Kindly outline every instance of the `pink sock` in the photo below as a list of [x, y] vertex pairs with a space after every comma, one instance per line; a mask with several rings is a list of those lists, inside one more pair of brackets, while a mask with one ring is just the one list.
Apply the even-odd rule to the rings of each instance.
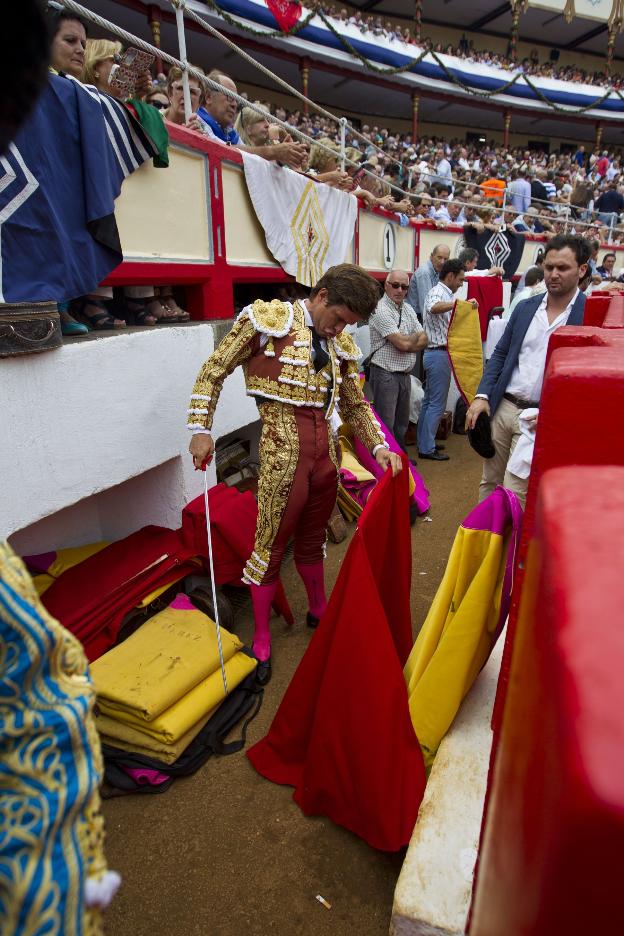
[[308, 607], [311, 614], [319, 620], [326, 609], [327, 603], [324, 581], [324, 570], [323, 561], [312, 564], [296, 563], [297, 570], [303, 581], [305, 586], [308, 598]]
[[254, 629], [253, 652], [258, 660], [263, 661], [269, 658], [271, 651], [270, 619], [271, 607], [277, 587], [278, 581], [263, 585], [250, 585], [254, 616]]

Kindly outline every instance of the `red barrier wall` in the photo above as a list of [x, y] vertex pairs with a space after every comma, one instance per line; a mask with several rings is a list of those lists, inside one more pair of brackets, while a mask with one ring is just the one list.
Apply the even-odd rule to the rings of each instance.
[[[185, 287], [185, 304], [193, 319], [222, 319], [235, 315], [234, 286], [246, 283], [269, 283], [280, 284], [293, 280], [279, 265], [269, 266], [258, 264], [235, 264], [227, 262], [227, 250], [223, 190], [222, 164], [226, 162], [242, 165], [242, 154], [234, 147], [230, 147], [168, 122], [167, 127], [172, 142], [204, 154], [207, 161], [207, 176], [210, 189], [211, 237], [215, 247], [212, 262], [157, 261], [124, 261], [103, 281], [103, 285], [117, 286], [132, 285], [177, 285]], [[359, 203], [358, 214], [365, 210], [396, 222], [396, 214], [381, 208], [365, 209]], [[359, 263], [359, 220], [356, 225], [354, 241], [354, 261]], [[412, 227], [434, 227], [433, 221], [421, 226], [411, 220]], [[375, 270], [372, 275], [380, 279], [385, 278], [385, 272]], [[416, 238], [415, 265], [418, 257], [418, 238]], [[459, 225], [450, 230], [461, 231]]]
[[533, 533], [536, 500], [541, 478], [547, 469], [568, 465], [624, 464], [624, 435], [616, 427], [622, 423], [622, 409], [624, 386], [624, 329], [582, 327], [560, 328], [551, 338], [529, 488], [520, 544], [508, 627], [492, 722], [495, 750], [509, 676], [528, 543]]
[[584, 324], [592, 326], [602, 326], [611, 298], [607, 295], [601, 295], [599, 296], [591, 296], [587, 298], [584, 316]]
[[603, 327], [609, 329], [624, 328], [624, 296], [618, 295], [611, 300], [603, 322]]
[[[624, 602], [624, 468], [611, 467], [570, 467], [548, 471], [541, 480], [523, 590], [509, 687], [483, 839], [469, 936], [606, 936], [624, 931], [624, 903], [621, 898], [624, 843], [624, 630], [621, 625]], [[559, 394], [572, 373], [576, 352], [568, 352], [555, 362], [551, 393]], [[607, 350], [603, 365], [591, 361], [594, 377], [598, 366], [604, 368], [605, 390], [624, 396], [622, 367], [616, 387], [613, 352]], [[578, 416], [596, 415], [578, 393]], [[569, 433], [560, 430], [559, 441], [570, 447]], [[602, 445], [599, 432], [590, 431], [590, 439]]]

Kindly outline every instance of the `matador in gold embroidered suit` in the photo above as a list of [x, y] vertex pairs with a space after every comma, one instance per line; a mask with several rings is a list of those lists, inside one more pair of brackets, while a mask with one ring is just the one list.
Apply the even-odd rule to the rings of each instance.
[[257, 679], [266, 683], [270, 677], [270, 646], [269, 615], [284, 552], [289, 540], [294, 536], [295, 563], [306, 587], [309, 603], [308, 624], [315, 627], [327, 604], [322, 573], [327, 524], [337, 498], [339, 459], [330, 426], [330, 416], [339, 403], [341, 420], [348, 423], [384, 467], [400, 470], [400, 459], [390, 453], [360, 386], [358, 365], [359, 351], [351, 335], [343, 332], [344, 326], [366, 320], [375, 308], [379, 293], [375, 280], [357, 266], [345, 264], [330, 269], [315, 286], [308, 300], [289, 302], [259, 300], [244, 308], [233, 327], [201, 369], [195, 384], [190, 404], [188, 426], [194, 433], [190, 448], [198, 467], [211, 458], [215, 447], [209, 432], [224, 378], [242, 364], [245, 375], [247, 394], [256, 398], [263, 425], [260, 446], [260, 475], [258, 489], [258, 515], [254, 548], [242, 576], [251, 588], [255, 619], [254, 652], [259, 661]]

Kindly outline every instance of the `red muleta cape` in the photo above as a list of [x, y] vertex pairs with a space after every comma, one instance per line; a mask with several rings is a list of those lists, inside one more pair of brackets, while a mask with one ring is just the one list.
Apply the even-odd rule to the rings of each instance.
[[483, 275], [483, 276], [466, 277], [467, 289], [467, 299], [476, 299], [479, 304], [479, 315], [482, 341], [486, 341], [492, 308], [503, 306], [503, 292], [502, 279], [499, 277]]
[[267, 736], [246, 753], [256, 770], [271, 781], [295, 786], [294, 799], [307, 815], [323, 814], [361, 837], [374, 848], [392, 852], [409, 843], [426, 783], [422, 754], [410, 720], [406, 687], [402, 669], [412, 646], [410, 606], [411, 550], [406, 459], [403, 470], [394, 480], [388, 471], [370, 498], [348, 550], [326, 612], [290, 684]]
[[[144, 597], [160, 587], [173, 583], [192, 573], [205, 571], [194, 559], [200, 557], [206, 568], [208, 554], [204, 498], [202, 494], [183, 509], [181, 529], [177, 531], [155, 526], [148, 526], [109, 546], [65, 572], [47, 589], [42, 598], [45, 607], [83, 643], [89, 661], [95, 660], [114, 645], [124, 618]], [[244, 566], [253, 548], [258, 504], [251, 493], [243, 494], [220, 483], [209, 490], [215, 580], [217, 585], [231, 582], [242, 586], [241, 577]], [[276, 611], [292, 622], [292, 615], [280, 583], [275, 602]]]
[[114, 645], [124, 616], [153, 590], [176, 581], [188, 574], [198, 571], [198, 565], [192, 561], [194, 554], [185, 548], [177, 531], [155, 526], [148, 526], [113, 544], [68, 570], [47, 589], [42, 598], [45, 608], [83, 643], [89, 661], [95, 660]]

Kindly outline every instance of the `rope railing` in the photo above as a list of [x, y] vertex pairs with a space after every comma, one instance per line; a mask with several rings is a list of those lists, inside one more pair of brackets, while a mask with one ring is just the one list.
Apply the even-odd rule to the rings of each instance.
[[[269, 113], [261, 105], [254, 103], [209, 77], [186, 61], [185, 41], [182, 46], [180, 59], [149, 43], [73, 0], [50, 0], [49, 6], [67, 9], [83, 19], [89, 21], [122, 40], [173, 66], [178, 66], [187, 77], [191, 76], [208, 89], [219, 92], [236, 101], [239, 106], [249, 108], [280, 128], [288, 134], [317, 147], [336, 157], [336, 150], [313, 138], [293, 125]], [[350, 132], [374, 147], [385, 158], [389, 157], [386, 153], [353, 128], [344, 117], [339, 118], [292, 88], [296, 96], [314, 106], [317, 110], [336, 122], [340, 129], [341, 143], [339, 157], [343, 169], [347, 164], [379, 182], [385, 182], [392, 192], [411, 199], [418, 194], [403, 188], [395, 182], [389, 182], [346, 156], [346, 133]], [[497, 206], [477, 205], [471, 202], [453, 199], [454, 204], [480, 211], [492, 207], [495, 211]], [[229, 46], [237, 47], [215, 29], [197, 17], [206, 27]], [[185, 0], [170, 0], [174, 9], [184, 12]], [[595, 226], [595, 222], [585, 222], [573, 220], [574, 228]], [[535, 215], [537, 219], [549, 223], [561, 221], [544, 215]], [[567, 206], [566, 217], [564, 221], [566, 231], [570, 222], [571, 206]], [[525, 213], [504, 206], [498, 210], [520, 215]], [[434, 173], [419, 171], [418, 175], [441, 179]], [[398, 165], [405, 169], [403, 162], [390, 157]], [[245, 57], [255, 62], [247, 53], [243, 53]], [[292, 87], [279, 78], [279, 83]], [[262, 69], [268, 71], [259, 63], [255, 63]], [[613, 228], [612, 222], [610, 234], [611, 239]], [[192, 11], [186, 10], [187, 15]]]
[[[335, 156], [335, 150], [315, 140], [297, 128], [266, 112], [265, 108], [250, 101], [210, 78], [193, 66], [156, 47], [90, 10], [73, 0], [51, 0], [50, 6], [67, 9], [83, 19], [91, 22], [121, 39], [126, 43], [134, 46], [160, 59], [170, 65], [178, 67], [210, 90], [220, 92], [235, 100], [240, 107], [248, 107], [280, 127], [286, 132], [312, 145], [316, 145]], [[346, 160], [352, 165], [358, 164]]]
[[[282, 128], [285, 132], [307, 143], [318, 147], [336, 157], [335, 149], [326, 145], [290, 124], [269, 113], [260, 105], [254, 103], [209, 77], [185, 61], [185, 56], [179, 59], [156, 47], [73, 0], [50, 0], [49, 5], [58, 8], [64, 8], [120, 38], [127, 44], [131, 44], [171, 65], [179, 67], [184, 75], [191, 76], [204, 86], [213, 91], [217, 91], [235, 100], [240, 107], [248, 107], [268, 120]], [[346, 146], [340, 154], [341, 164], [353, 166], [378, 181], [379, 176], [347, 157], [345, 151]], [[392, 188], [409, 198], [411, 193], [393, 184]], [[342, 119], [331, 115], [338, 124], [342, 126]], [[378, 150], [385, 156], [382, 150]]]
[[[341, 127], [341, 134], [343, 127], [351, 136], [364, 142], [369, 146], [373, 146], [376, 152], [393, 161], [396, 165], [404, 167], [404, 163], [388, 154], [380, 147], [355, 128], [345, 117], [339, 117], [301, 92], [255, 59], [193, 10], [186, 6], [185, 0], [168, 0], [176, 10], [181, 9], [184, 15], [215, 38], [219, 39], [224, 45], [304, 104], [312, 108], [318, 113], [326, 118], [331, 120]], [[344, 158], [345, 144], [341, 148], [341, 162]]]

